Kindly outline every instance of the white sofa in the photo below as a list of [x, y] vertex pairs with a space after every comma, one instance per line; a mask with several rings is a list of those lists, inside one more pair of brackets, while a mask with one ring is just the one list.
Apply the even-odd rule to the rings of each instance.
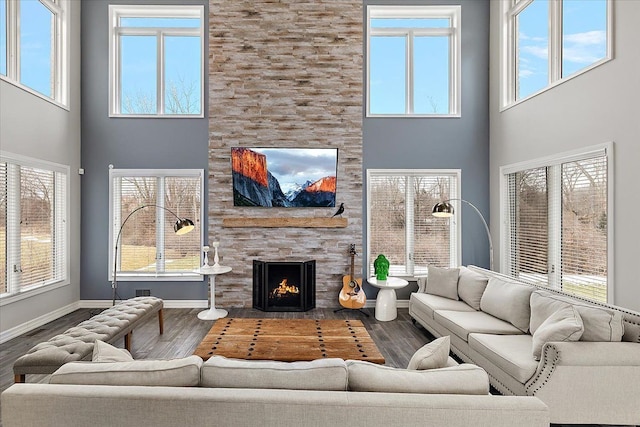
[[[614, 306], [595, 303], [517, 281], [509, 277], [474, 266], [458, 269], [430, 269], [428, 277], [419, 279], [419, 290], [410, 296], [409, 309], [410, 316], [436, 337], [450, 336], [452, 352], [465, 362], [475, 364], [485, 369], [494, 388], [505, 395], [538, 397], [549, 406], [551, 423], [584, 424], [611, 424], [640, 425], [640, 314]], [[534, 359], [534, 347], [538, 350], [539, 360]], [[455, 275], [458, 283], [452, 285]]]
[[[214, 357], [203, 363], [199, 356], [168, 361], [74, 362], [64, 365], [51, 376], [50, 384], [14, 384], [1, 395], [2, 427], [83, 426], [107, 427], [120, 426], [148, 426], [161, 427], [214, 425], [229, 427], [242, 427], [255, 425], [284, 427], [340, 425], [369, 427], [394, 425], [406, 427], [419, 426], [465, 427], [470, 425], [492, 427], [547, 427], [549, 422], [548, 408], [538, 399], [531, 397], [490, 396], [488, 376], [482, 368], [467, 364], [424, 370], [395, 369], [365, 362], [325, 359], [309, 362], [295, 362], [247, 361]], [[448, 357], [448, 346], [443, 360]]]

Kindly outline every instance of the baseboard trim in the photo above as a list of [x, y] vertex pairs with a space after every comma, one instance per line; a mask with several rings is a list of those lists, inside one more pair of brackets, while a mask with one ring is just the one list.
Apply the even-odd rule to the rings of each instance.
[[[165, 308], [208, 308], [208, 300], [164, 300], [163, 302]], [[113, 301], [109, 300], [80, 300], [79, 303], [79, 308], [106, 308], [111, 307]]]
[[80, 308], [80, 302], [77, 301], [46, 314], [7, 330], [0, 332], [0, 345], [10, 340], [35, 329], [45, 324], [55, 320]]

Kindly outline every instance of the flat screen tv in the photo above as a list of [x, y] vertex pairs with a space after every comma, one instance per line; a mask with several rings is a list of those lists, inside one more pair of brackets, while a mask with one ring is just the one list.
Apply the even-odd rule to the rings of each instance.
[[335, 207], [338, 148], [314, 148], [310, 149], [290, 148], [259, 148], [233, 147], [231, 152], [234, 206], [281, 207]]

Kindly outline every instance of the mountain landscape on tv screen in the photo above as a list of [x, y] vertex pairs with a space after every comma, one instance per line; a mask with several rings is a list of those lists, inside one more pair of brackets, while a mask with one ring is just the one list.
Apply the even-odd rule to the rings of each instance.
[[[238, 147], [232, 149], [231, 157], [232, 163], [234, 206], [285, 207], [335, 207], [337, 149], [253, 149]], [[322, 156], [305, 157], [310, 152], [322, 150]], [[300, 182], [296, 182], [296, 178], [301, 178]]]

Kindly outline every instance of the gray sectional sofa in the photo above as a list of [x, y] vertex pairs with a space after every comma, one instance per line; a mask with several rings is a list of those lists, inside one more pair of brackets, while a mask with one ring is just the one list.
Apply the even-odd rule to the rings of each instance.
[[416, 370], [391, 368], [366, 362], [325, 359], [307, 362], [246, 361], [215, 356], [205, 362], [196, 356], [164, 361], [120, 359], [113, 352], [97, 362], [73, 362], [64, 365], [52, 375], [49, 384], [14, 384], [1, 395], [2, 427], [83, 426], [105, 427], [122, 426], [148, 426], [161, 427], [214, 425], [229, 427], [242, 427], [255, 425], [284, 427], [340, 425], [355, 427], [395, 426], [490, 427], [546, 427], [549, 423], [548, 407], [537, 398], [496, 396], [489, 394], [489, 379], [483, 369], [473, 365], [448, 362], [449, 347], [447, 342], [442, 368]]
[[409, 314], [436, 337], [450, 336], [451, 349], [463, 362], [475, 364], [485, 369], [493, 387], [505, 395], [538, 397], [549, 406], [551, 423], [584, 424], [611, 424], [640, 425], [640, 314], [614, 306], [596, 303], [520, 282], [506, 276], [474, 266], [457, 269], [429, 269], [429, 276], [418, 280], [419, 290], [410, 296]]

